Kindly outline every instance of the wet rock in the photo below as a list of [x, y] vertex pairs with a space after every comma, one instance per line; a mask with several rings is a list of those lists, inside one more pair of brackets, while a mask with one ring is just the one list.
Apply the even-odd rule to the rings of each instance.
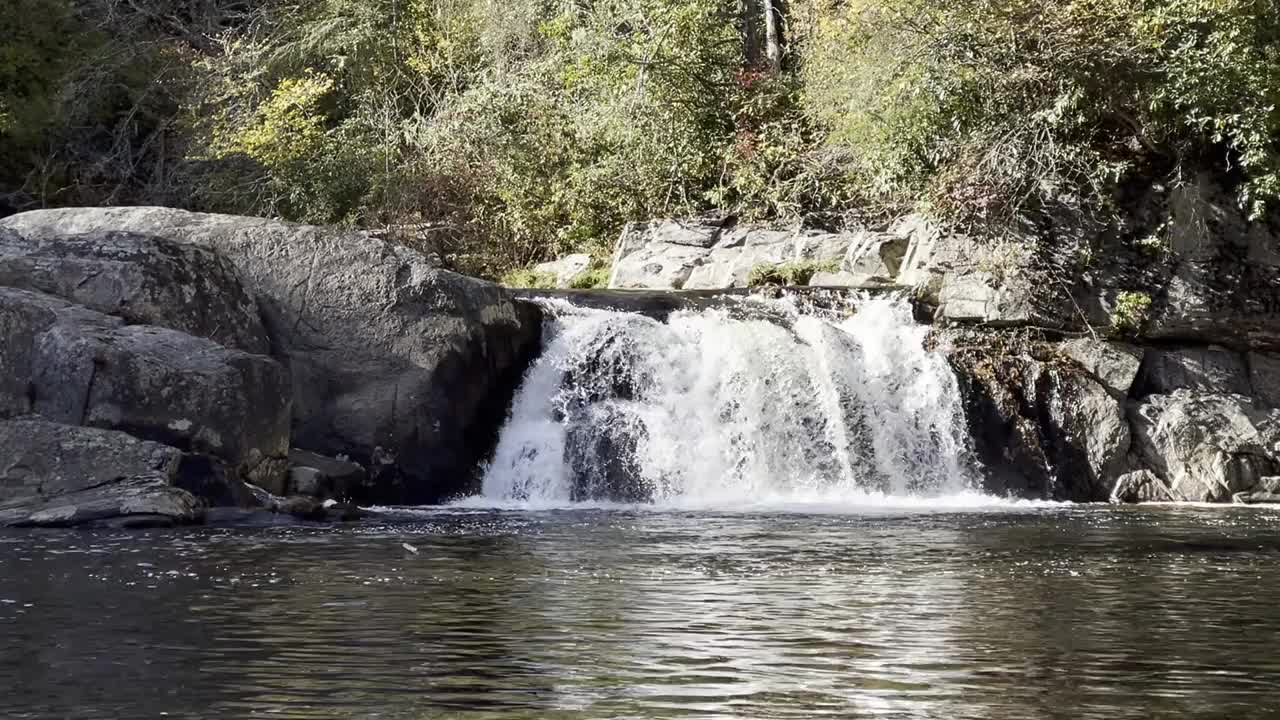
[[289, 453], [289, 459], [295, 473], [302, 470], [303, 476], [297, 476], [290, 489], [293, 494], [310, 495], [317, 497], [345, 499], [362, 494], [369, 475], [361, 465], [344, 460], [328, 457], [302, 450], [294, 449]]
[[321, 498], [325, 497], [324, 476], [319, 471], [313, 468], [295, 466], [290, 469], [288, 487], [289, 492], [296, 495]]
[[1280, 468], [1280, 410], [1256, 407], [1247, 397], [1236, 395], [1205, 395], [1179, 389], [1173, 394], [1151, 396], [1130, 411], [1134, 434], [1134, 447], [1146, 465], [1162, 478], [1173, 499], [1179, 501], [1218, 502], [1230, 500], [1234, 494], [1252, 490], [1267, 476], [1275, 475]]
[[605, 501], [625, 503], [639, 503], [653, 500], [653, 489], [644, 482], [636, 458], [636, 449], [644, 434], [643, 425], [621, 407], [611, 403], [598, 403], [579, 409], [567, 420], [565, 454], [566, 466], [570, 468], [571, 496], [575, 502], [590, 501]]
[[0, 285], [45, 293], [108, 315], [116, 315], [129, 323], [165, 327], [251, 353], [264, 354], [271, 348], [255, 301], [243, 288], [233, 265], [218, 253], [200, 246], [172, 242], [162, 238], [129, 232], [101, 231], [53, 237], [28, 237], [12, 230], [0, 229]]
[[333, 501], [321, 501], [315, 497], [295, 496], [277, 498], [272, 508], [275, 513], [310, 522], [350, 522], [362, 519], [366, 515], [359, 507], [351, 503], [341, 503]]
[[514, 301], [499, 287], [439, 269], [419, 253], [358, 232], [290, 224], [261, 219], [191, 213], [161, 208], [106, 208], [37, 211], [6, 218], [0, 224], [30, 240], [54, 240], [75, 234], [114, 231], [138, 233], [216, 250], [234, 264], [245, 286], [257, 299], [276, 354], [286, 360], [293, 378], [293, 445], [327, 455], [347, 455], [367, 465], [379, 446], [396, 459], [392, 472], [378, 474], [384, 484], [367, 488], [361, 502], [418, 504], [437, 501], [466, 488], [478, 461], [490, 451], [512, 395], [530, 359], [539, 349], [542, 316], [535, 306]]
[[1236, 493], [1232, 498], [1232, 502], [1239, 504], [1280, 504], [1280, 492], [1257, 491]]
[[245, 483], [246, 486], [253, 499], [252, 508], [273, 508], [279, 497], [264, 489], [250, 483]]
[[310, 521], [323, 521], [327, 519], [328, 513], [322, 502], [316, 498], [300, 496], [291, 496], [278, 499], [275, 505], [275, 511], [281, 514], [290, 515], [299, 519]]
[[377, 516], [351, 502], [340, 502], [328, 501], [325, 505], [327, 516], [330, 522], [353, 522]]
[[157, 443], [138, 440], [124, 433], [58, 424], [37, 417], [0, 421], [0, 525], [39, 526], [71, 526], [117, 518], [137, 517], [149, 523], [162, 522], [162, 517], [179, 524], [199, 521], [202, 511], [201, 503], [188, 492], [172, 486], [183, 454], [177, 450]]
[[[134, 325], [37, 293], [0, 288], [0, 314], [12, 324], [26, 323], [9, 337], [10, 347], [0, 359], [0, 367], [14, 387], [24, 387], [27, 409], [59, 423], [120, 430], [193, 453], [206, 454], [226, 463], [238, 478], [270, 488], [283, 485], [289, 439], [288, 374], [268, 357], [227, 349], [210, 341], [167, 329]], [[30, 349], [12, 348], [25, 341]]]
[[1173, 500], [1173, 496], [1161, 480], [1152, 471], [1145, 469], [1140, 469], [1120, 476], [1111, 495], [1110, 502], [1118, 503], [1167, 502]]
[[211, 507], [235, 507], [252, 508], [263, 506], [256, 492], [260, 488], [244, 481], [238, 471], [225, 462], [211, 456], [194, 453], [188, 453], [183, 456], [176, 478], [172, 481], [175, 486], [189, 492]]
[[1232, 497], [1232, 502], [1240, 504], [1275, 504], [1280, 503], [1280, 476], [1270, 476], [1261, 478], [1257, 484], [1249, 491], [1236, 493]]

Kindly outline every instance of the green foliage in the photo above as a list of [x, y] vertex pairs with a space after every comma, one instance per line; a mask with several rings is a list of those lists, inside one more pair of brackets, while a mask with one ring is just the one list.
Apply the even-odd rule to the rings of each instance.
[[525, 268], [507, 271], [499, 281], [505, 286], [515, 288], [554, 289], [557, 285], [556, 276], [552, 273], [539, 272]]
[[67, 52], [66, 38], [81, 31], [69, 2], [57, 0], [10, 0], [6, 9], [0, 16], [0, 89], [0, 131], [8, 141], [27, 140], [41, 132], [50, 122], [60, 81], [75, 62], [75, 52]]
[[944, 3], [920, 0], [853, 0], [819, 19], [804, 72], [809, 110], [829, 128], [829, 142], [850, 150], [855, 181], [870, 193], [899, 206], [922, 202], [950, 216], [1008, 217], [1036, 204], [1059, 202], [1065, 196], [1103, 207], [1120, 180], [1199, 162], [1205, 153], [1218, 154], [1247, 175], [1240, 200], [1256, 213], [1279, 194], [1277, 138], [1280, 133], [1280, 16], [1271, 0], [988, 0]]
[[1144, 292], [1123, 291], [1117, 295], [1111, 320], [1113, 332], [1121, 335], [1135, 333], [1145, 325], [1152, 302], [1150, 295]]
[[758, 287], [771, 285], [788, 286], [800, 286], [808, 284], [813, 275], [819, 272], [836, 272], [839, 268], [839, 263], [834, 261], [822, 262], [810, 260], [800, 260], [781, 264], [765, 263], [758, 264], [752, 268], [748, 275], [747, 281], [748, 287]]
[[609, 268], [604, 266], [599, 266], [584, 271], [573, 278], [569, 283], [569, 287], [575, 289], [590, 289], [607, 288], [611, 273]]
[[0, 12], [0, 183], [0, 191], [22, 186], [26, 176], [39, 161], [46, 134], [58, 121], [58, 92], [68, 73], [75, 67], [77, 53], [68, 49], [67, 38], [85, 35], [68, 2], [59, 0], [12, 0], [11, 6]]
[[[739, 4], [715, 0], [614, 0], [572, 3], [520, 0], [203, 0], [176, 14], [167, 0], [10, 0], [0, 15], [0, 207], [146, 202], [315, 222], [431, 229], [433, 251], [456, 270], [492, 277], [576, 251], [604, 258], [625, 222], [719, 210], [742, 218], [792, 221], [809, 212], [848, 211], [884, 215], [919, 206], [949, 219], [1008, 222], [1037, 209], [1109, 210], [1124, 182], [1219, 167], [1238, 182], [1240, 203], [1258, 218], [1280, 194], [1280, 15], [1273, 0], [802, 0], [787, 3], [783, 71], [752, 66], [744, 49]], [[574, 282], [599, 285], [603, 265]]]
[[[185, 138], [175, 131], [181, 102], [191, 79], [189, 37], [154, 20], [168, 3], [156, 0], [9, 0], [0, 11], [0, 156], [0, 207], [23, 208], [36, 206], [149, 203], [176, 204], [188, 198], [179, 161]], [[206, 17], [194, 9], [186, 16], [194, 28], [205, 21]]]
[[1247, 176], [1240, 190], [1240, 202], [1257, 219], [1280, 195], [1280, 13], [1273, 0], [1164, 0], [1137, 18], [1137, 37], [1154, 55], [1158, 79], [1144, 93], [1153, 121], [1183, 155], [1193, 152], [1206, 138], [1227, 154], [1227, 161]]

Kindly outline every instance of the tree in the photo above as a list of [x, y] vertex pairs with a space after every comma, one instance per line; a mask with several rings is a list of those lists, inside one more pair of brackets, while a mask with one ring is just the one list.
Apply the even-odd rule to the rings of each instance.
[[766, 52], [769, 68], [775, 75], [780, 73], [782, 69], [782, 53], [783, 35], [782, 22], [783, 18], [780, 0], [763, 0], [765, 19], [766, 41]]
[[746, 66], [752, 68], [760, 66], [764, 55], [761, 42], [759, 21], [762, 16], [761, 0], [740, 0], [739, 7], [741, 30], [743, 38], [744, 56]]

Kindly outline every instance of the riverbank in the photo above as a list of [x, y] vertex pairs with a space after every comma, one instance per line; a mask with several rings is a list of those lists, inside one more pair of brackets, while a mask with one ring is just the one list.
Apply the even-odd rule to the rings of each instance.
[[[0, 525], [164, 524], [201, 522], [209, 508], [265, 510], [317, 521], [356, 517], [358, 506], [430, 504], [476, 492], [523, 379], [547, 346], [542, 334], [565, 329], [538, 302], [574, 297], [547, 291], [512, 291], [446, 271], [415, 251], [362, 232], [154, 208], [42, 210], [0, 220], [0, 328], [7, 342], [0, 356]], [[724, 219], [653, 222], [630, 227], [620, 240], [611, 274], [615, 291], [575, 296], [577, 304], [665, 323], [675, 310], [705, 314], [723, 306], [733, 322], [754, 318], [775, 323], [792, 359], [844, 335], [830, 332], [867, 292], [904, 296], [915, 318], [933, 325], [925, 344], [949, 362], [966, 428], [959, 452], [975, 471], [976, 486], [999, 496], [1082, 501], [1270, 502], [1280, 493], [1280, 246], [1271, 224], [1247, 222], [1225, 194], [1205, 178], [1200, 184], [1152, 192], [1127, 235], [1085, 235], [1054, 227], [996, 240], [948, 232], [920, 218], [838, 232], [760, 230]], [[804, 309], [760, 312], [760, 301], [740, 298], [756, 267], [801, 262], [828, 268], [811, 274]], [[634, 354], [621, 356], [586, 402], [633, 400], [623, 378]], [[612, 437], [582, 457], [607, 455], [625, 486], [637, 436]], [[806, 341], [784, 327], [806, 313], [824, 313], [829, 327]], [[633, 500], [653, 499], [651, 480], [642, 479]], [[856, 480], [856, 464], [841, 460], [842, 473]], [[830, 447], [853, 441], [845, 428]]]

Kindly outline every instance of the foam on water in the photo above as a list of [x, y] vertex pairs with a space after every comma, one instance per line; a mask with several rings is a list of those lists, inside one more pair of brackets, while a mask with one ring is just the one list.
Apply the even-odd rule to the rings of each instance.
[[898, 298], [861, 298], [852, 314], [807, 312], [791, 300], [759, 301], [755, 307], [675, 312], [664, 322], [634, 314], [578, 308], [558, 300], [546, 303], [549, 318], [543, 354], [527, 374], [484, 477], [482, 495], [462, 502], [467, 506], [549, 508], [585, 503], [646, 501], [667, 509], [859, 507], [971, 507], [1003, 502], [976, 493], [957, 383], [944, 357], [923, 347], [928, 328], [914, 323], [908, 303]]

